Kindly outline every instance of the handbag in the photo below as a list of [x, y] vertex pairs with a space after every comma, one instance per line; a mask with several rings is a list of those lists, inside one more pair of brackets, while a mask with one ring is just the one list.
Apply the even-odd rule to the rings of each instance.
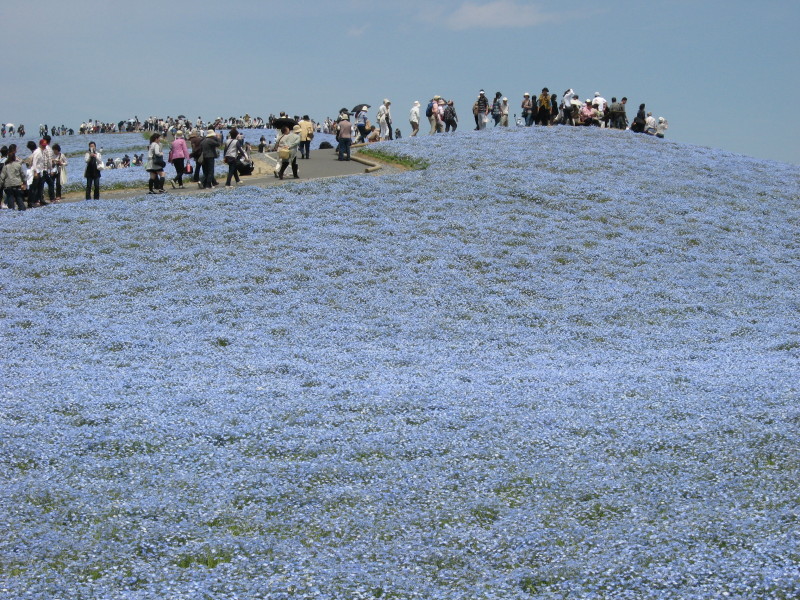
[[185, 167], [185, 173], [188, 174], [192, 174], [193, 172], [193, 166], [190, 164], [192, 163], [187, 163]]
[[166, 166], [166, 162], [164, 160], [163, 154], [159, 155], [154, 155], [153, 159], [153, 163], [154, 167], [164, 168]]
[[278, 155], [281, 160], [287, 160], [290, 158], [291, 154], [291, 150], [287, 147], [280, 147], [278, 150]]
[[66, 168], [62, 166], [62, 167], [59, 168], [59, 180], [62, 187], [66, 186], [68, 182], [68, 177]]

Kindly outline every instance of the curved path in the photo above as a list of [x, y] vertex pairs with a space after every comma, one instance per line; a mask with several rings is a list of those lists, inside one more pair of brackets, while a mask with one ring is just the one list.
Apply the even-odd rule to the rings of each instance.
[[[312, 150], [309, 159], [298, 159], [299, 180], [292, 177], [290, 166], [286, 171], [283, 180], [274, 177], [275, 153], [265, 153], [252, 152], [251, 157], [255, 165], [253, 175], [241, 177], [241, 185], [237, 187], [248, 186], [265, 187], [332, 177], [348, 176], [376, 172], [398, 172], [404, 169], [394, 165], [360, 157], [353, 151], [351, 161], [338, 161], [338, 153], [329, 149]], [[172, 189], [169, 181], [174, 174], [174, 169], [169, 164], [164, 172], [166, 177], [165, 190], [168, 194], [181, 195], [190, 195], [207, 194], [226, 189], [224, 183], [227, 177], [227, 166], [217, 164], [215, 172], [216, 178], [220, 185], [213, 189], [199, 189], [198, 185], [191, 182], [191, 176], [184, 176], [185, 189]], [[142, 181], [141, 188], [128, 188], [109, 190], [103, 190], [101, 181], [100, 199], [120, 198], [147, 195], [147, 187], [148, 173], [142, 169]], [[81, 191], [75, 191], [64, 195], [60, 203], [82, 201], [85, 194]]]

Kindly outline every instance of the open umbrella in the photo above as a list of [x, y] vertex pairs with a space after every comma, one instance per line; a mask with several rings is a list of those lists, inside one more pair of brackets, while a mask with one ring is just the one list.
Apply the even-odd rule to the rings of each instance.
[[352, 113], [357, 113], [362, 111], [363, 110], [367, 110], [369, 109], [371, 105], [367, 104], [358, 104], [352, 109]]
[[281, 129], [285, 126], [291, 129], [298, 123], [293, 119], [286, 117], [280, 117], [275, 119], [273, 123], [274, 128]]

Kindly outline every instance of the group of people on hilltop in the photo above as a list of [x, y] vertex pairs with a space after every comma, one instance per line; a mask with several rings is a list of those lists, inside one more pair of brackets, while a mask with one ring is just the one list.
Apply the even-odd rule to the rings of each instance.
[[[581, 101], [579, 96], [571, 87], [560, 96], [545, 87], [537, 97], [525, 92], [520, 105], [521, 113], [520, 119], [514, 112], [514, 123], [519, 126], [547, 126], [554, 125], [593, 126], [626, 130], [658, 136], [663, 138], [668, 127], [666, 119], [660, 116], [657, 121], [641, 104], [633, 122], [629, 123], [626, 111], [628, 98], [624, 97], [619, 101], [613, 96], [610, 103], [597, 91], [592, 98]], [[368, 111], [370, 105], [360, 105], [351, 112], [343, 108], [336, 120], [326, 119], [323, 125], [323, 131], [336, 134], [344, 113], [353, 118], [352, 143], [390, 140], [401, 136], [399, 129], [392, 129], [391, 102], [386, 98], [376, 111], [377, 126], [372, 123]], [[496, 126], [507, 127], [511, 124], [511, 108], [508, 98], [497, 92], [491, 100], [484, 90], [480, 90], [472, 108], [476, 130], [484, 130], [491, 121]], [[429, 134], [457, 131], [459, 119], [454, 102], [435, 94], [423, 111], [430, 125]], [[409, 123], [412, 137], [419, 135], [423, 116], [421, 103], [415, 100], [409, 112]]]
[[[645, 112], [645, 105], [641, 104], [633, 123], [629, 124], [626, 112], [627, 97], [623, 97], [619, 102], [614, 96], [609, 104], [598, 91], [593, 97], [582, 102], [579, 96], [570, 87], [560, 98], [545, 87], [537, 97], [525, 91], [520, 105], [521, 117], [515, 121], [518, 126], [547, 126], [554, 125], [593, 126], [620, 129], [629, 129], [634, 132], [645, 133], [663, 138], [669, 124], [663, 116], [656, 120], [650, 112]], [[476, 131], [485, 129], [491, 120], [495, 126], [509, 126], [511, 109], [508, 98], [497, 92], [491, 101], [484, 90], [480, 90], [472, 108]], [[437, 94], [429, 101], [425, 114], [431, 125], [429, 134], [452, 131], [457, 129], [458, 117], [452, 100], [447, 101]], [[420, 119], [420, 103], [415, 101], [410, 111], [409, 120], [413, 136], [418, 135]]]

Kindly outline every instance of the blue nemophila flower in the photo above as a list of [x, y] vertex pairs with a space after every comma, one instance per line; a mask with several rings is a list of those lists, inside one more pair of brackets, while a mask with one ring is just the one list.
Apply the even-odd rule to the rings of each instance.
[[798, 309], [796, 277], [799, 168], [617, 131], [524, 128], [405, 139], [377, 147], [430, 162], [423, 171], [298, 183], [268, 190], [244, 188], [224, 194], [176, 198], [156, 211], [142, 198], [2, 215], [2, 347], [0, 588], [10, 597], [163, 598], [550, 598], [778, 598], [798, 595], [796, 514]]

